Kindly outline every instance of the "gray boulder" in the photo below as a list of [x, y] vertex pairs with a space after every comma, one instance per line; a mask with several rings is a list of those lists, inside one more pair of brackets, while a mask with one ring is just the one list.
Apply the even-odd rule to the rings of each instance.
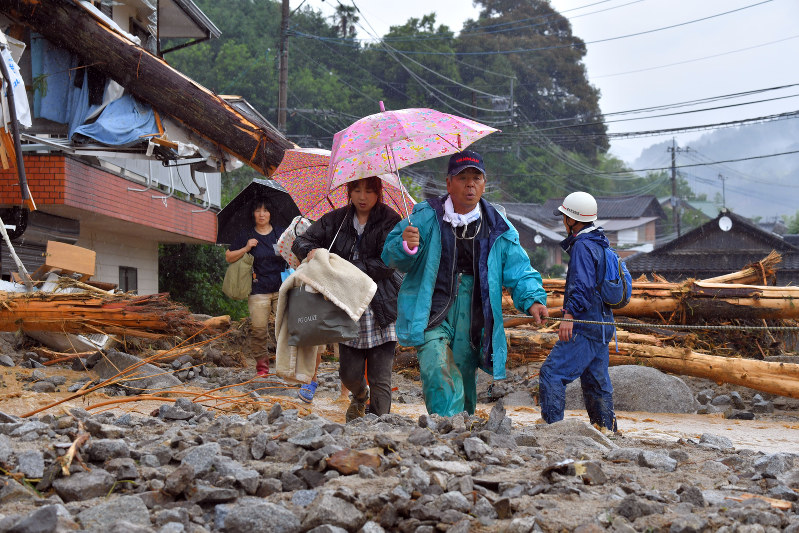
[[113, 498], [93, 506], [79, 513], [77, 519], [84, 529], [91, 531], [105, 531], [123, 520], [139, 526], [151, 526], [149, 512], [142, 499], [137, 496], [130, 495]]
[[106, 496], [112, 489], [116, 481], [113, 475], [103, 469], [95, 468], [87, 472], [79, 472], [66, 477], [57, 479], [52, 483], [58, 495], [66, 502], [73, 501], [80, 501], [98, 497]]
[[[148, 389], [153, 390], [166, 389], [181, 385], [181, 381], [173, 375], [166, 373], [159, 367], [149, 364], [144, 364], [131, 370], [128, 374], [137, 378], [124, 381], [124, 385], [131, 390], [137, 392], [143, 392]], [[107, 379], [116, 376], [119, 372], [143, 363], [140, 358], [123, 352], [111, 351], [92, 369], [102, 379]]]
[[215, 525], [218, 530], [226, 532], [256, 532], [292, 533], [301, 531], [301, 525], [299, 519], [292, 513], [284, 507], [268, 502], [239, 505], [229, 504], [216, 505], [215, 510]]
[[[609, 371], [614, 390], [613, 397], [614, 409], [618, 411], [629, 411], [679, 413], [692, 413], [696, 411], [697, 407], [692, 391], [680, 378], [666, 374], [654, 368], [635, 365], [612, 366]], [[579, 378], [567, 386], [566, 393], [566, 409], [585, 409]]]
[[352, 504], [344, 500], [328, 494], [324, 494], [317, 497], [311, 505], [303, 521], [302, 526], [303, 530], [308, 530], [321, 525], [327, 524], [357, 531], [366, 522], [366, 518], [361, 511]]

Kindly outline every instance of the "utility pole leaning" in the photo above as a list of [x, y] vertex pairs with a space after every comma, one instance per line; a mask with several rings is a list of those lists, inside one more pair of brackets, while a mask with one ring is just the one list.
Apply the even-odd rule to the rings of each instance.
[[287, 89], [288, 55], [288, 26], [290, 14], [289, 5], [289, 0], [282, 0], [282, 11], [281, 28], [279, 58], [279, 83], [277, 129], [282, 132], [286, 132]]

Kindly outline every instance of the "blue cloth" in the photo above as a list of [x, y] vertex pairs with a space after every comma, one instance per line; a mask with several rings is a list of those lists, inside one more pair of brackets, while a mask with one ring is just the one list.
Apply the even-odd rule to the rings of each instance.
[[79, 134], [93, 139], [103, 144], [114, 146], [122, 146], [140, 143], [147, 140], [152, 134], [159, 134], [153, 110], [150, 106], [139, 101], [127, 94], [107, 105], [93, 123], [80, 126], [71, 134]]
[[590, 321], [605, 322], [609, 325], [575, 323], [574, 334], [579, 333], [591, 339], [606, 342], [610, 341], [615, 336], [615, 329], [612, 309], [604, 303], [597, 289], [601, 267], [605, 260], [604, 249], [610, 246], [608, 241], [601, 228], [591, 225], [575, 236], [569, 236], [560, 245], [570, 256], [566, 280], [563, 310], [571, 314], [574, 319]]
[[[84, 123], [86, 118], [94, 108], [89, 105], [89, 94], [86, 68], [79, 68], [81, 64], [78, 57], [38, 36], [32, 40], [32, 45], [35, 51], [35, 57], [40, 59], [40, 66], [37, 61], [32, 63], [34, 76], [46, 75], [47, 91], [36, 91], [34, 106], [36, 116], [60, 123], [69, 125], [69, 138]], [[77, 85], [74, 83], [76, 75], [80, 81]]]
[[[485, 254], [485, 260], [479, 262], [479, 270], [476, 281], [481, 287], [480, 298], [486, 324], [491, 324], [490, 333], [484, 332], [483, 344], [490, 340], [492, 350], [492, 367], [490, 371], [495, 379], [506, 378], [507, 343], [503, 326], [502, 307], [502, 287], [510, 289], [515, 306], [524, 313], [534, 303], [546, 304], [546, 293], [542, 286], [540, 274], [531, 267], [529, 258], [519, 242], [519, 234], [509, 221], [486, 201], [480, 200], [484, 215], [490, 209], [504, 220], [508, 229], [494, 239]], [[419, 229], [421, 241], [416, 255], [409, 255], [402, 248], [402, 233], [408, 224], [408, 219], [403, 219], [387, 236], [381, 257], [384, 263], [390, 267], [406, 273], [398, 295], [397, 335], [400, 343], [406, 346], [419, 346], [425, 342], [425, 330], [429, 324], [432, 296], [442, 257], [441, 233], [438, 214], [427, 200], [415, 205], [410, 220]]]
[[251, 227], [241, 232], [231, 244], [229, 249], [235, 251], [245, 247], [249, 239], [254, 238], [259, 243], [248, 252], [254, 257], [253, 268], [254, 276], [251, 294], [268, 294], [278, 292], [282, 283], [281, 273], [287, 268], [287, 264], [281, 255], [276, 254], [274, 246], [278, 238], [283, 233], [284, 228], [273, 227], [272, 231], [266, 235], [261, 235]]
[[78, 71], [70, 70], [77, 66], [77, 57], [70, 54], [67, 50], [56, 47], [41, 36], [33, 35], [31, 40], [32, 44], [32, 56], [40, 58], [41, 64], [37, 61], [32, 61], [32, 75], [36, 77], [42, 75], [46, 75], [47, 91], [37, 90], [35, 94], [35, 106], [36, 116], [63, 124], [69, 123], [72, 115], [69, 103], [71, 100], [70, 95], [74, 92], [80, 93], [81, 89], [75, 88], [72, 79], [79, 72], [83, 76], [83, 70]]
[[577, 332], [569, 342], [558, 341], [541, 367], [539, 375], [539, 399], [542, 417], [548, 424], [562, 420], [564, 416], [566, 385], [579, 377], [586, 407], [591, 423], [613, 430], [617, 430], [613, 402], [613, 388], [608, 371], [609, 361], [609, 351], [607, 342], [597, 341]]

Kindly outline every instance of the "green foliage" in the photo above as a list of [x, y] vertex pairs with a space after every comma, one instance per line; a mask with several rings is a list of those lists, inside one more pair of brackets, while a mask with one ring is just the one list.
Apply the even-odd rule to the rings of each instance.
[[562, 264], [554, 264], [545, 270], [546, 277], [553, 278], [561, 278], [565, 277], [566, 267]]
[[174, 245], [159, 245], [159, 286], [161, 291], [169, 292], [172, 299], [184, 304], [193, 312], [215, 316], [229, 314], [233, 320], [237, 320], [247, 315], [247, 302], [230, 300], [221, 292], [221, 286], [227, 266], [224, 256], [224, 248], [213, 245], [174, 244]]
[[[572, 33], [569, 21], [553, 9], [548, 0], [474, 0], [481, 9], [478, 19], [467, 21], [462, 30], [437, 23], [433, 12], [397, 22], [379, 43], [363, 44], [357, 37], [365, 26], [356, 9], [341, 4], [329, 19], [306, 5], [293, 12], [289, 23], [288, 138], [302, 146], [331, 147], [333, 134], [361, 117], [376, 113], [381, 99], [389, 110], [416, 107], [428, 107], [485, 122], [502, 130], [470, 146], [483, 154], [487, 167], [488, 197], [491, 201], [540, 203], [576, 190], [586, 190], [595, 195], [671, 195], [670, 175], [664, 172], [638, 176], [626, 173], [625, 163], [607, 154], [608, 142], [600, 110], [598, 90], [589, 83], [583, 61], [587, 50], [583, 41]], [[222, 37], [169, 53], [165, 58], [172, 66], [216, 93], [241, 95], [267, 118], [275, 121], [278, 93], [278, 53], [280, 38], [281, 6], [280, 0], [194, 0], [220, 29]], [[162, 250], [162, 287], [182, 296], [184, 289], [195, 310], [216, 314], [237, 307], [220, 293], [225, 264], [219, 249], [183, 248], [178, 260], [172, 247]], [[247, 167], [223, 175], [222, 202], [223, 207], [254, 178], [263, 177]], [[441, 175], [446, 162], [438, 159], [415, 165], [414, 169]], [[678, 179], [678, 194], [685, 199], [695, 197], [683, 178]], [[686, 214], [681, 225], [685, 231], [700, 215]], [[165, 49], [179, 41], [163, 43]]]
[[792, 216], [784, 216], [784, 222], [787, 228], [786, 234], [799, 234], [799, 210]]

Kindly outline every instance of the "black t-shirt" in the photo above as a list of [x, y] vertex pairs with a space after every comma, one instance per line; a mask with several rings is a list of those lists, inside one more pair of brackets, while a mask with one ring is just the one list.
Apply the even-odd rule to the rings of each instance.
[[481, 227], [482, 219], [478, 219], [463, 227], [453, 228], [456, 238], [456, 243], [457, 271], [463, 274], [474, 275], [475, 236], [480, 231]]
[[265, 294], [277, 292], [282, 284], [280, 273], [288, 267], [283, 257], [275, 252], [274, 246], [284, 230], [275, 226], [268, 235], [261, 235], [252, 228], [241, 232], [231, 245], [230, 250], [238, 250], [245, 247], [249, 239], [254, 238], [258, 240], [258, 244], [248, 252], [254, 257], [253, 269], [255, 274], [251, 294]]

